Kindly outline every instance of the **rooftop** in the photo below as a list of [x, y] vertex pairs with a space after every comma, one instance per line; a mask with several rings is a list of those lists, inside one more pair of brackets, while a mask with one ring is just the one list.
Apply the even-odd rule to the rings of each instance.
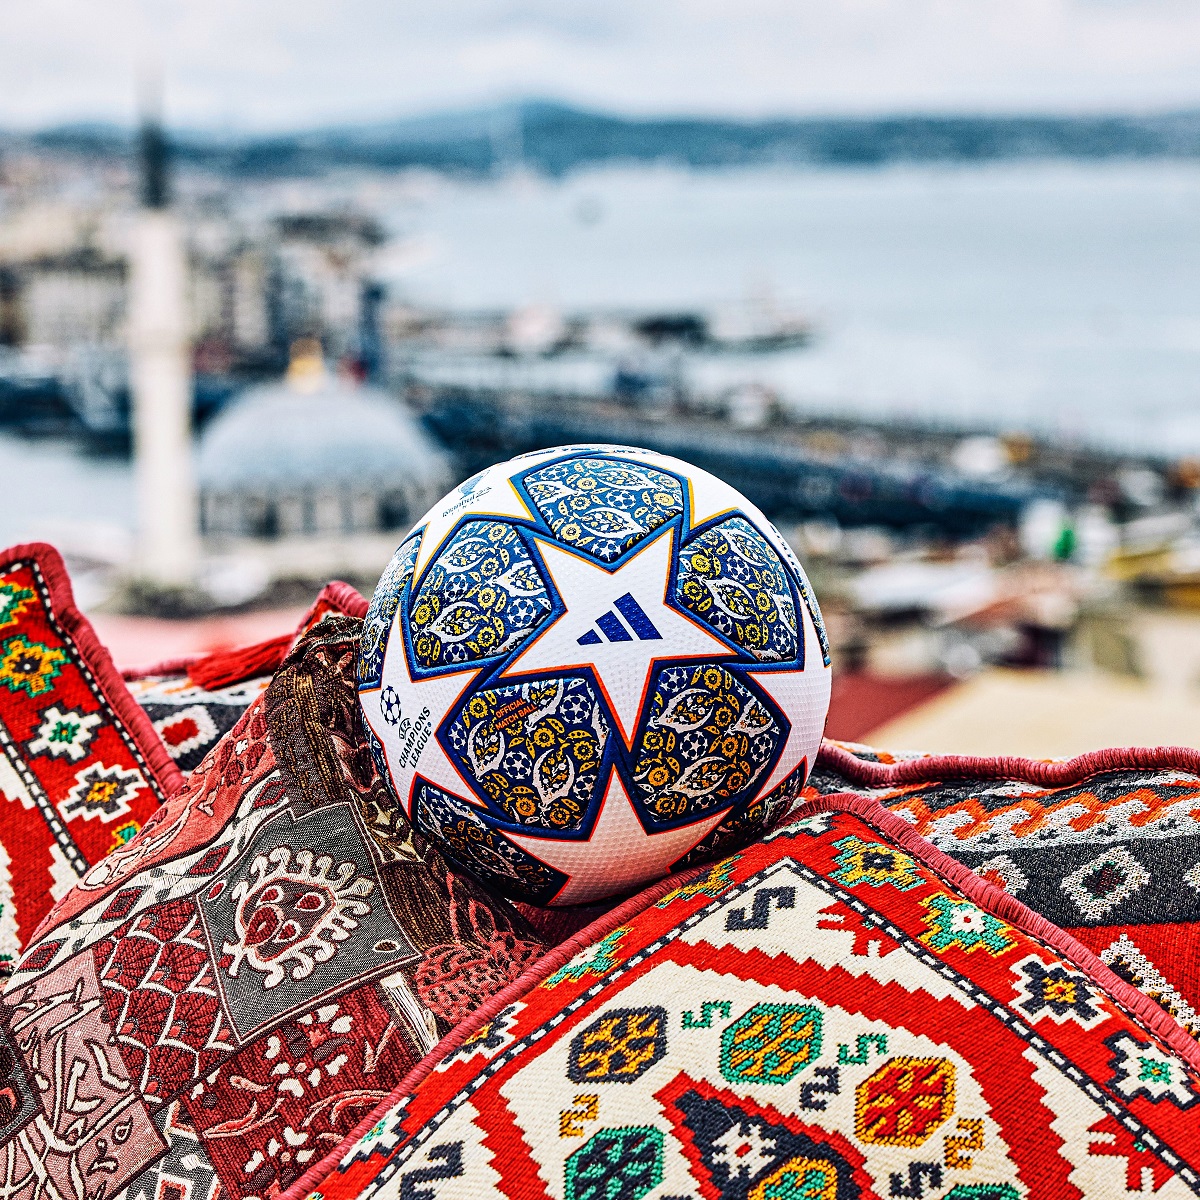
[[386, 392], [329, 374], [323, 370], [307, 376], [290, 373], [287, 381], [250, 388], [210, 423], [200, 438], [197, 462], [198, 483], [203, 490], [264, 492], [338, 486], [373, 489], [401, 486], [443, 488], [447, 477], [446, 458], [404, 405]]

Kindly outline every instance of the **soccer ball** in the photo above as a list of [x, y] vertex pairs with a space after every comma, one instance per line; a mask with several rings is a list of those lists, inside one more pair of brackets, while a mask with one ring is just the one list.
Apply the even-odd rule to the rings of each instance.
[[549, 905], [587, 904], [631, 891], [678, 868], [748, 842], [790, 805], [803, 786], [821, 739], [830, 695], [829, 652], [821, 616], [803, 571], [782, 536], [740, 493], [702, 470], [647, 450], [602, 445], [558, 448], [522, 456], [479, 473], [432, 509], [403, 541], [377, 586], [365, 623], [359, 661], [359, 696], [373, 753], [392, 794], [413, 824], [464, 871], [511, 898]]

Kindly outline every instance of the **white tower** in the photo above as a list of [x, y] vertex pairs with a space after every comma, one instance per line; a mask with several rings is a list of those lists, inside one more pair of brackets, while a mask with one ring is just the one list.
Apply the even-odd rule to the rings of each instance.
[[193, 582], [198, 558], [198, 514], [191, 445], [192, 385], [188, 328], [187, 263], [181, 224], [168, 207], [165, 141], [159, 123], [148, 120], [142, 131], [142, 194], [131, 246], [128, 326], [133, 400], [135, 465], [138, 512], [138, 574], [152, 584], [179, 586]]

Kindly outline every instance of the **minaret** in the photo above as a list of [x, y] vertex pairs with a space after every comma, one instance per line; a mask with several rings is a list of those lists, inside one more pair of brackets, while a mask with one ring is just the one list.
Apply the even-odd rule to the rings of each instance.
[[185, 586], [193, 581], [198, 559], [198, 513], [192, 456], [191, 431], [192, 386], [189, 335], [186, 252], [180, 223], [168, 207], [167, 148], [160, 120], [147, 116], [140, 133], [141, 203], [133, 228], [130, 262], [128, 329], [133, 407], [135, 464], [138, 514], [138, 543], [137, 574], [154, 586]]

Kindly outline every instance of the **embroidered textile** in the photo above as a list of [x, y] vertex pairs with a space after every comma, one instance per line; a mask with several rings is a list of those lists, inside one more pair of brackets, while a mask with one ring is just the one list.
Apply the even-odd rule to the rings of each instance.
[[1077, 937], [1121, 976], [1161, 1004], [1192, 1035], [1200, 1040], [1200, 755], [1185, 750], [1107, 751], [1054, 765], [1018, 760], [933, 758], [871, 763], [877, 754], [826, 743], [805, 796], [848, 792], [875, 797], [942, 850]]
[[507, 1198], [773, 1200], [933, 1196], [959, 1200], [1200, 1195], [1200, 1050], [1156, 1007], [1066, 935], [935, 850], [871, 800], [843, 798], [815, 802], [799, 819], [731, 859], [693, 873], [671, 891], [651, 889], [606, 917], [496, 998], [443, 1044], [347, 1142], [297, 1184], [286, 1200]]
[[126, 688], [86, 619], [75, 606], [66, 570], [58, 553], [47, 545], [29, 544], [0, 553], [0, 979], [7, 975], [17, 954], [58, 898], [65, 894], [88, 869], [134, 836], [181, 777], [142, 710], [130, 700]]
[[361, 620], [330, 613], [301, 638], [268, 687], [134, 839], [91, 867], [52, 912], [18, 964], [3, 997], [0, 1065], [10, 1062], [13, 1084], [0, 1087], [0, 1173], [8, 1200], [38, 1200], [45, 1195], [97, 1200], [122, 1192], [149, 1200], [274, 1196], [334, 1147], [385, 1097], [439, 1037], [513, 979], [545, 947], [510, 908], [449, 871], [442, 857], [391, 809], [363, 737], [353, 674]]

